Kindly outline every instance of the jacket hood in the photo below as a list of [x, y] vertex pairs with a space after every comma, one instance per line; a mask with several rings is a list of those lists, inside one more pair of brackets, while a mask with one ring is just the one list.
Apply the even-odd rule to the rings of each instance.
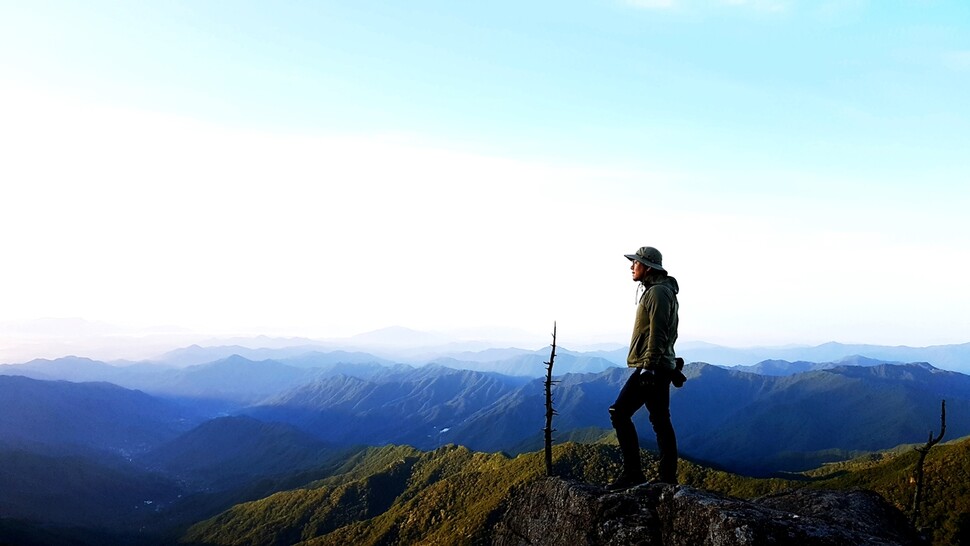
[[653, 286], [658, 285], [664, 285], [671, 289], [674, 294], [679, 294], [679, 285], [677, 281], [674, 277], [667, 275], [663, 276], [649, 277], [641, 283], [648, 289]]

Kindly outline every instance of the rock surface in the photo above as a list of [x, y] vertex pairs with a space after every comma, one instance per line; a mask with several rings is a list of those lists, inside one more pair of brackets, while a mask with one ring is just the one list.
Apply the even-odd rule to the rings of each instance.
[[886, 546], [923, 544], [902, 514], [874, 492], [862, 490], [838, 491], [803, 489], [747, 501], [689, 487], [658, 484], [641, 486], [622, 493], [611, 493], [600, 487], [549, 477], [513, 494], [506, 512], [494, 529], [493, 546], [555, 545], [678, 546], [750, 546], [795, 544], [801, 546], [872, 545]]

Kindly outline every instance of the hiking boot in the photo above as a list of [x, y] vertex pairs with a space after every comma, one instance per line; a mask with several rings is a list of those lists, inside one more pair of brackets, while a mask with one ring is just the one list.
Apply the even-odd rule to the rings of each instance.
[[645, 477], [642, 473], [634, 474], [623, 473], [615, 480], [606, 486], [606, 489], [610, 491], [620, 491], [628, 489], [647, 482]]

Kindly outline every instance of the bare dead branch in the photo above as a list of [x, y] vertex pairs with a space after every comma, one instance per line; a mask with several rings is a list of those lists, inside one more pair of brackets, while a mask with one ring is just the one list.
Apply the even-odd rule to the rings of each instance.
[[545, 463], [547, 476], [553, 476], [552, 455], [552, 431], [553, 433], [552, 422], [553, 416], [557, 414], [553, 407], [553, 402], [551, 389], [553, 384], [558, 383], [558, 381], [552, 381], [552, 373], [556, 351], [556, 342], [557, 328], [555, 321], [552, 336], [552, 346], [549, 361], [544, 363], [547, 365], [545, 387], [546, 425], [544, 430], [545, 450]]
[[913, 499], [912, 510], [912, 522], [915, 527], [920, 517], [920, 509], [922, 501], [924, 474], [923, 467], [927, 456], [931, 448], [942, 440], [946, 429], [946, 418], [945, 399], [941, 404], [941, 422], [940, 433], [935, 438], [931, 429], [926, 444], [915, 448], [919, 455], [915, 471], [915, 481], [916, 487]]

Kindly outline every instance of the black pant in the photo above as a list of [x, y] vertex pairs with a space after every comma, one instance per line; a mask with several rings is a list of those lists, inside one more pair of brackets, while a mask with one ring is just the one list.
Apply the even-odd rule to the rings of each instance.
[[624, 462], [624, 472], [633, 475], [642, 474], [638, 436], [631, 417], [645, 404], [656, 436], [659, 452], [659, 481], [677, 484], [677, 446], [675, 433], [670, 418], [669, 406], [670, 394], [670, 377], [668, 373], [643, 371], [638, 368], [633, 373], [621, 390], [615, 402], [609, 409], [611, 420], [617, 436]]

